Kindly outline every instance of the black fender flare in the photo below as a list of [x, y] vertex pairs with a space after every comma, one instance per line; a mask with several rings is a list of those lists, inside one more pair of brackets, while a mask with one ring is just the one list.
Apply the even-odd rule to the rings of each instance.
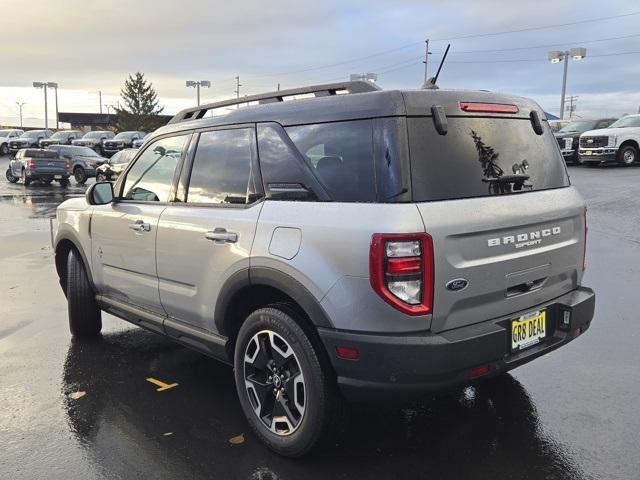
[[249, 267], [235, 273], [226, 281], [221, 290], [216, 303], [214, 315], [214, 321], [217, 331], [226, 336], [228, 335], [225, 323], [226, 312], [235, 294], [244, 288], [252, 286], [267, 286], [279, 290], [295, 301], [304, 311], [315, 326], [332, 329], [333, 325], [320, 303], [306, 287], [293, 277], [277, 269], [266, 267]]

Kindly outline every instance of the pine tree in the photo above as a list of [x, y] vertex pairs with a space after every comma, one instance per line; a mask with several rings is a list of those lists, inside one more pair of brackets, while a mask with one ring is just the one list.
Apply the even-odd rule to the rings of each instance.
[[166, 122], [157, 117], [164, 109], [164, 107], [160, 107], [157, 95], [151, 83], [146, 80], [143, 73], [137, 72], [133, 75], [129, 75], [120, 93], [124, 103], [124, 107], [119, 105], [115, 110], [118, 116], [118, 120], [117, 127], [119, 131], [125, 131], [138, 130], [147, 132], [151, 132]]

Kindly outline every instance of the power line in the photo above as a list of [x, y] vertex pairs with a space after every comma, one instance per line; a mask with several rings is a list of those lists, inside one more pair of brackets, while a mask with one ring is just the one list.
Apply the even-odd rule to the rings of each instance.
[[628, 13], [603, 17], [588, 19], [577, 21], [558, 24], [553, 24], [535, 27], [529, 27], [498, 32], [493, 32], [478, 34], [460, 35], [460, 36], [437, 38], [432, 41], [446, 41], [493, 36], [539, 30], [577, 25], [627, 17], [640, 15], [640, 11]]

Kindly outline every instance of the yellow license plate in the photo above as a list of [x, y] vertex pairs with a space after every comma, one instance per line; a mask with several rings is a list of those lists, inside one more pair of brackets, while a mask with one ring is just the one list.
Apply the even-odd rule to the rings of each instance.
[[511, 324], [511, 339], [512, 351], [520, 351], [538, 344], [546, 335], [546, 311], [542, 310], [529, 313], [513, 320]]
[[593, 152], [591, 150], [587, 150], [583, 152], [583, 155], [588, 156], [592, 155]]

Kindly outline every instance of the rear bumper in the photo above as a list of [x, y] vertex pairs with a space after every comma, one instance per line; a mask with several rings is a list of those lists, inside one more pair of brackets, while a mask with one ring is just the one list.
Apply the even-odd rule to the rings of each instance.
[[[590, 288], [580, 287], [575, 290], [544, 304], [533, 306], [525, 311], [437, 334], [426, 332], [398, 336], [363, 334], [324, 329], [318, 330], [336, 372], [338, 384], [344, 396], [352, 402], [387, 403], [401, 402], [427, 396], [472, 384], [510, 370], [568, 343], [589, 328], [595, 308], [595, 294]], [[547, 337], [537, 345], [520, 352], [510, 353], [510, 320], [530, 311], [543, 308], [547, 310]], [[337, 346], [350, 346], [359, 350], [359, 360], [346, 360], [338, 358], [335, 353]], [[489, 373], [477, 378], [472, 377], [470, 370], [484, 365], [489, 365]], [[570, 325], [560, 328], [559, 324], [565, 312], [570, 312]]]
[[62, 178], [70, 178], [70, 173], [66, 171], [28, 171], [28, 169], [25, 173], [28, 178], [37, 179], [52, 179], [59, 175]]

